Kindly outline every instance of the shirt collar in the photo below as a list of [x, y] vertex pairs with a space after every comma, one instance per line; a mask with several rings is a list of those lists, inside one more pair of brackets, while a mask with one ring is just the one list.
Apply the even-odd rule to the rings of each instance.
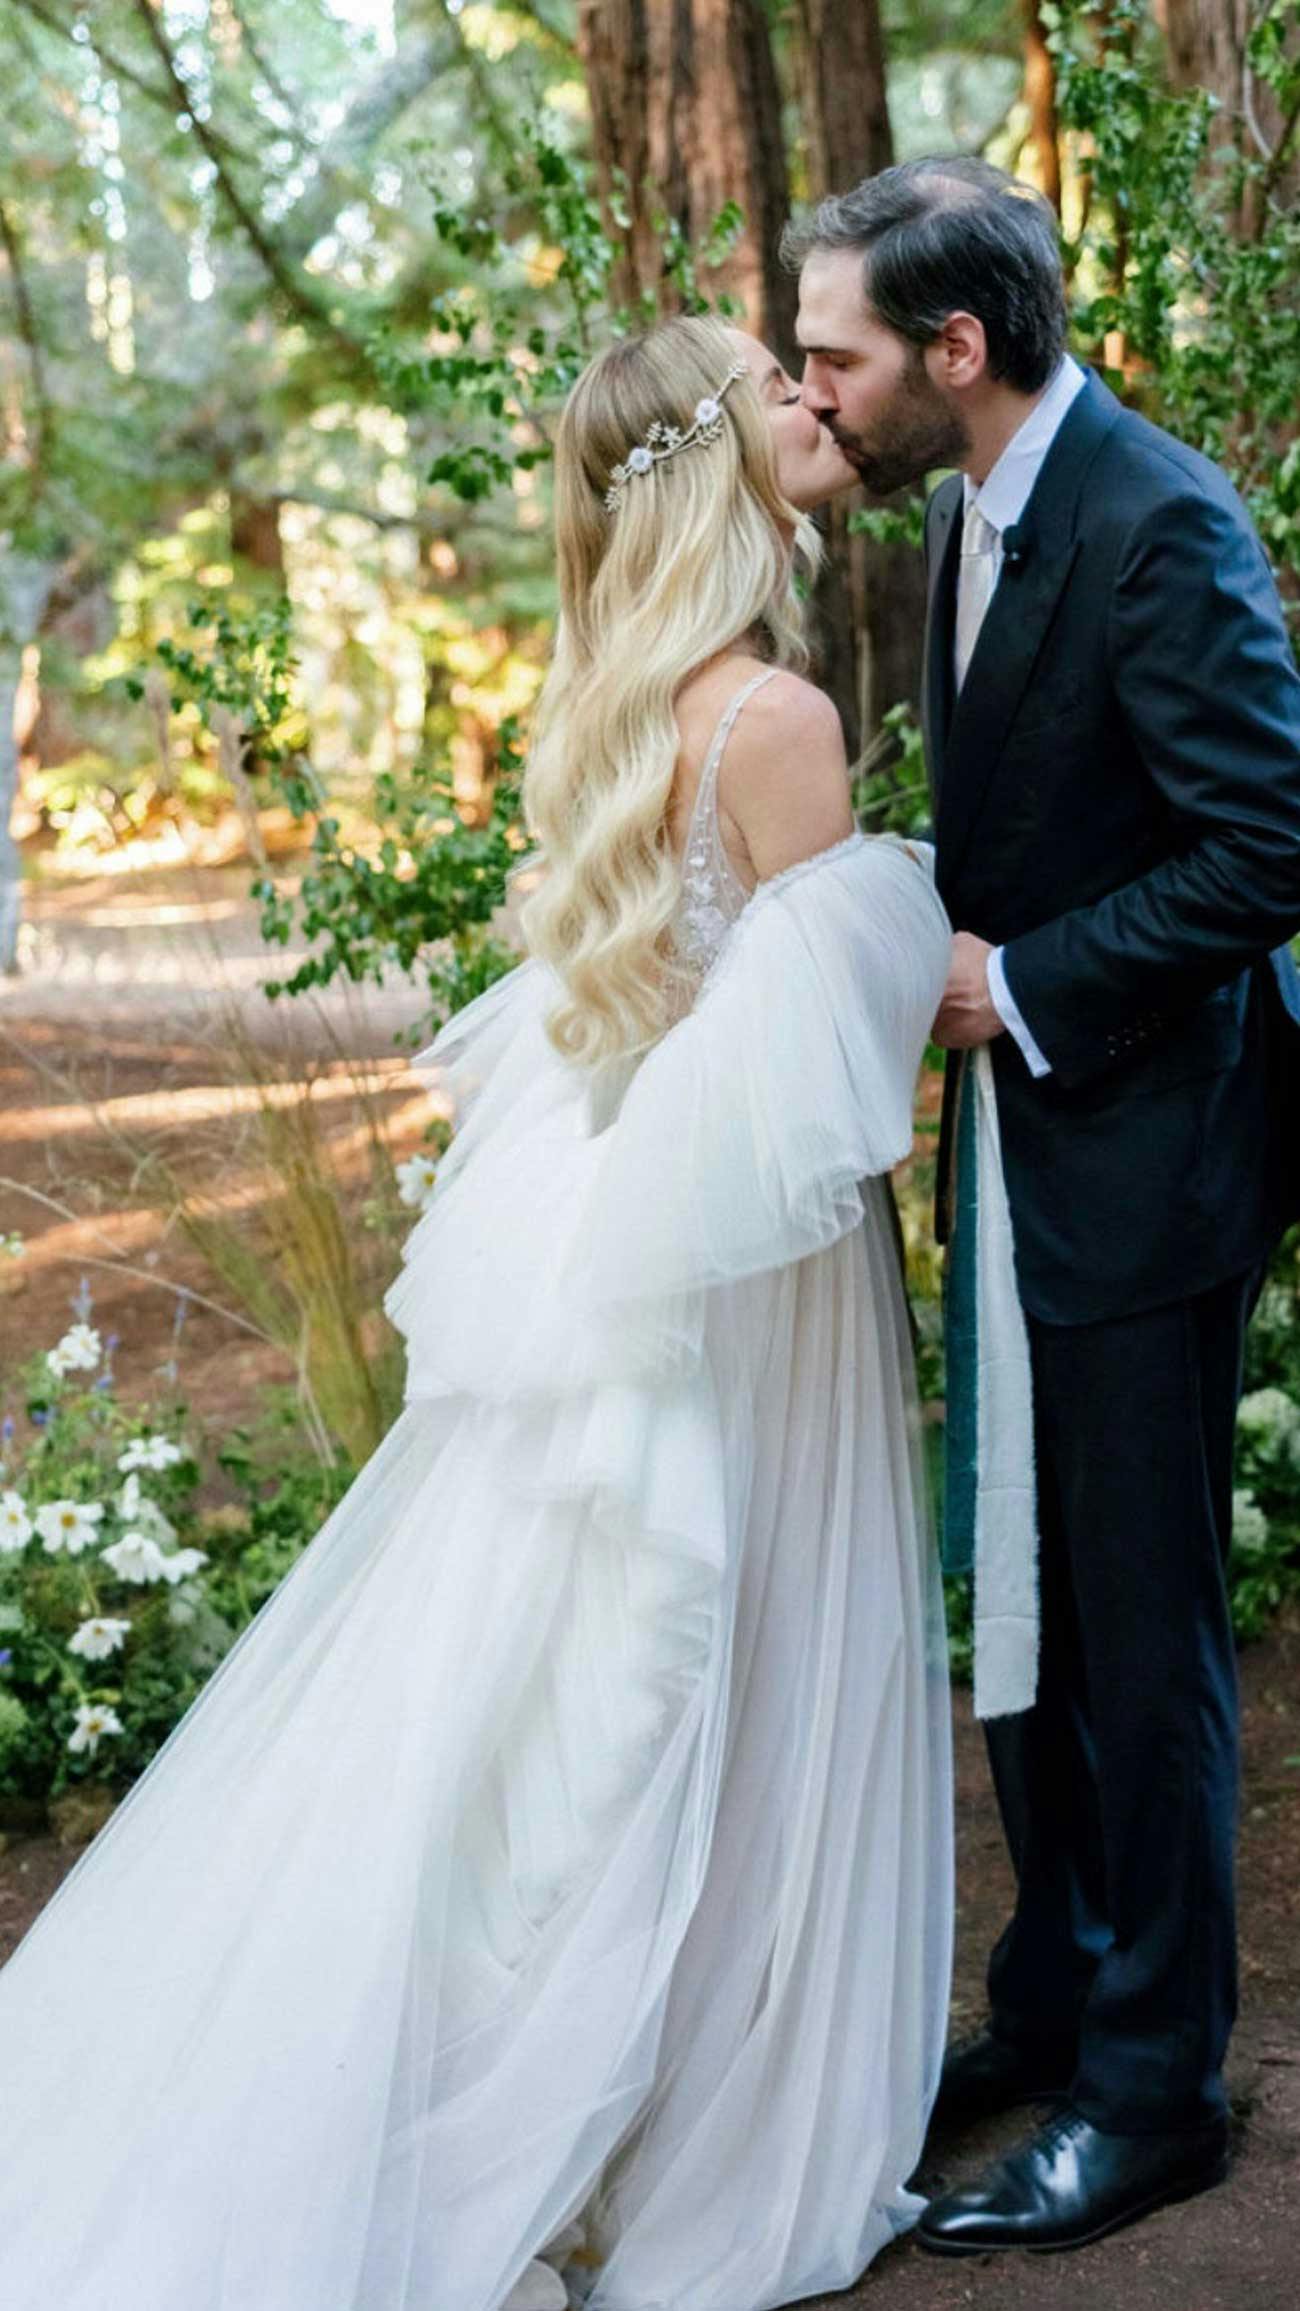
[[1041, 396], [1005, 448], [983, 483], [976, 488], [969, 475], [964, 476], [964, 510], [975, 501], [981, 514], [1000, 535], [1021, 518], [1049, 450], [1063, 420], [1086, 381], [1086, 372], [1069, 354], [1063, 358]]

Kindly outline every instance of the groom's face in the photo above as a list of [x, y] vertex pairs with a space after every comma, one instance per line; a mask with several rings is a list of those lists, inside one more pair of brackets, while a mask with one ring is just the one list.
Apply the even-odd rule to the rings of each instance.
[[867, 489], [881, 497], [919, 481], [930, 471], [959, 464], [970, 446], [961, 413], [932, 380], [923, 351], [902, 339], [873, 314], [864, 293], [862, 256], [854, 250], [816, 251], [805, 262], [801, 276], [797, 337], [806, 357], [800, 398], [834, 437]]

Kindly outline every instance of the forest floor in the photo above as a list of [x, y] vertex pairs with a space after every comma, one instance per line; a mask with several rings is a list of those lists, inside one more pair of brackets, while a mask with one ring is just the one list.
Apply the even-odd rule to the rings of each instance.
[[[275, 1014], [256, 993], [267, 967], [240, 870], [185, 870], [143, 878], [57, 881], [30, 890], [25, 971], [0, 985], [0, 1173], [54, 1199], [62, 1213], [0, 1187], [0, 1229], [21, 1228], [29, 1249], [11, 1271], [0, 1265], [0, 1342], [19, 1357], [59, 1336], [80, 1272], [89, 1274], [98, 1326], [122, 1335], [115, 1362], [119, 1395], [148, 1397], [172, 1352], [173, 1297], [155, 1278], [211, 1289], [199, 1258], [123, 1185], [123, 1162], [83, 1103], [91, 1089], [111, 1123], [184, 1132], [229, 1112], [230, 1056], [213, 1045], [221, 998], [232, 995], [252, 1022]], [[1289, 1624], [1243, 1653], [1244, 1775], [1240, 1861], [1243, 2001], [1229, 2066], [1237, 2155], [1227, 2184], [1076, 2255], [941, 2262], [905, 2240], [878, 2260], [856, 2291], [826, 2301], [882, 2311], [1293, 2311], [1300, 2299], [1293, 2234], [1300, 2171], [1300, 1625]], [[954, 2028], [980, 2019], [983, 1958], [1004, 1917], [1011, 1883], [969, 1695], [954, 1695], [958, 1807], [958, 1904]], [[285, 1356], [200, 1306], [190, 1308], [179, 1351], [181, 1391], [204, 1425], [246, 1420], [262, 1388], [291, 1378]], [[340, 1039], [351, 1056], [374, 1059], [378, 1095], [400, 1153], [417, 1145], [422, 1102], [413, 1098], [391, 1036], [419, 1014], [406, 984], [324, 999], [318, 1062], [329, 1069]], [[50, 1837], [0, 1840], [0, 1962], [6, 1957], [77, 1857]], [[1021, 2113], [954, 2140], [932, 2140], [920, 2176], [934, 2190], [974, 2171], [1027, 2124]], [[361, 1165], [341, 1099], [337, 1160]], [[108, 1247], [127, 1254], [135, 1274], [86, 1266]], [[237, 1150], [223, 1168], [224, 1193], [238, 1193]]]

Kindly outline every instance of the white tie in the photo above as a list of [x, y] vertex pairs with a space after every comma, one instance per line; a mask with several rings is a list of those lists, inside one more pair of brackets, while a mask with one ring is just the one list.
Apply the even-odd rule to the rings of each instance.
[[957, 689], [961, 690], [998, 577], [997, 556], [1000, 534], [972, 501], [966, 507], [963, 524], [956, 610], [955, 667]]

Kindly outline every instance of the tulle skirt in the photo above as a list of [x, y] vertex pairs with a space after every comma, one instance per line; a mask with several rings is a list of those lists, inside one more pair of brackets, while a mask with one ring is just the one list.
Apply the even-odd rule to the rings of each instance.
[[[573, 2302], [591, 2311], [753, 2311], [846, 2286], [920, 2203], [905, 2188], [922, 2142], [941, 2054], [952, 1931], [946, 1666], [937, 1575], [924, 1509], [910, 1343], [883, 1187], [865, 1179], [823, 1244], [715, 1282], [638, 1332], [635, 1355], [572, 1301], [545, 1319], [581, 1327], [562, 1381], [517, 1372], [494, 1392], [412, 1353], [411, 1395], [393, 1430], [0, 1975], [0, 2301], [5, 2311], [495, 2311], [528, 2260], [576, 2219], [582, 2246], [565, 2269]], [[538, 1288], [594, 1144], [566, 1111], [535, 1042], [538, 991], [525, 972], [460, 1025], [461, 1049], [483, 1054], [485, 1033], [532, 1039], [522, 1076], [552, 1160], [535, 1174]], [[477, 1236], [462, 1166], [455, 1241], [485, 1291], [499, 1251], [486, 1160]], [[455, 1283], [427, 1229], [392, 1296], [394, 1314]], [[515, 1104], [514, 1165], [540, 1162], [540, 1142]], [[521, 1331], [540, 1339], [543, 1312], [517, 1295]]]

